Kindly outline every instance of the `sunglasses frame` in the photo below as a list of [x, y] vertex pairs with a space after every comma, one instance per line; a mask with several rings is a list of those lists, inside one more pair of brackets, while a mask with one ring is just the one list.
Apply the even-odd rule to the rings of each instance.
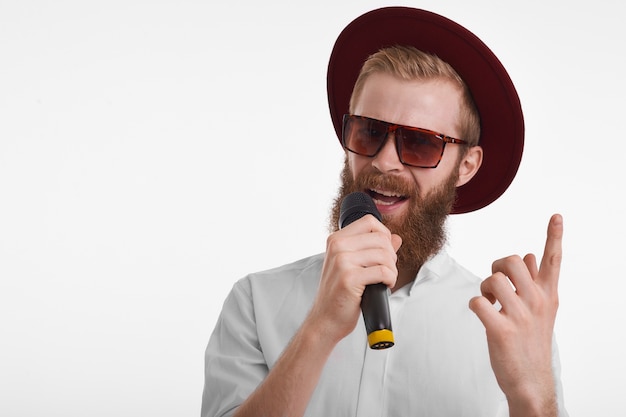
[[[358, 155], [369, 157], [373, 157], [377, 155], [383, 147], [387, 140], [390, 133], [394, 133], [399, 129], [421, 132], [432, 136], [441, 141], [442, 145], [438, 159], [434, 165], [422, 166], [424, 165], [416, 165], [405, 162], [402, 156], [402, 142], [399, 135], [394, 134], [395, 144], [399, 160], [405, 165], [420, 168], [436, 168], [439, 164], [443, 156], [446, 144], [449, 143], [467, 145], [467, 141], [459, 139], [427, 129], [416, 127], [392, 123], [364, 116], [348, 114], [344, 114], [342, 126], [342, 136], [341, 141], [343, 148]], [[351, 119], [365, 120], [382, 124], [386, 129], [384, 137], [380, 144], [374, 153], [370, 155], [354, 151], [346, 146], [346, 124]]]

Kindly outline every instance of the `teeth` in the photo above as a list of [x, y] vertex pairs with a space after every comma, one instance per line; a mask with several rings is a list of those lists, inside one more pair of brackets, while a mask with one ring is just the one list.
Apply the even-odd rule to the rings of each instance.
[[389, 206], [395, 203], [392, 202], [386, 202], [381, 200], [375, 199], [374, 198], [375, 203], [382, 206]]
[[[404, 199], [403, 195], [390, 191], [371, 189], [372, 193], [374, 194], [373, 199], [376, 204], [383, 206], [390, 206], [398, 202], [393, 199]], [[384, 200], [375, 197], [378, 195], [387, 198]]]
[[382, 196], [388, 197], [392, 197], [399, 198], [404, 197], [401, 195], [393, 192], [387, 191], [383, 191], [374, 189], [370, 191], [372, 191], [377, 194], [384, 195]]

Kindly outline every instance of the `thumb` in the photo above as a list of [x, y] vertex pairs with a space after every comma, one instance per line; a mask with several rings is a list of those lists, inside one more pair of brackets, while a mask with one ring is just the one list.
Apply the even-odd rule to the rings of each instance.
[[391, 242], [394, 250], [396, 253], [399, 249], [402, 243], [402, 239], [399, 235], [395, 234], [392, 234], [391, 237]]

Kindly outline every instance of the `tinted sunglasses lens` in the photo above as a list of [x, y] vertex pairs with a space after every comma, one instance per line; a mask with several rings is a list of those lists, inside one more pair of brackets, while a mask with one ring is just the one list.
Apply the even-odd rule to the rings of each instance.
[[400, 144], [401, 149], [400, 152], [403, 163], [410, 165], [420, 167], [433, 167], [437, 165], [441, 158], [444, 146], [444, 142], [434, 134], [417, 130], [413, 130], [402, 128], [395, 133], [401, 137]]
[[387, 126], [385, 123], [370, 119], [361, 118], [352, 116], [344, 117], [343, 134], [343, 144], [349, 150], [360, 155], [367, 156], [372, 156], [376, 155], [385, 139], [387, 132]]

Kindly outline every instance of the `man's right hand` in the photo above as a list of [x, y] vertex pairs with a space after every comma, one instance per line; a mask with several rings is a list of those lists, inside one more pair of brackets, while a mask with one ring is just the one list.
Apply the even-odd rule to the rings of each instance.
[[329, 236], [319, 289], [310, 313], [281, 356], [262, 383], [237, 410], [235, 416], [242, 417], [265, 415], [279, 415], [302, 416], [319, 380], [323, 367], [336, 344], [355, 329], [360, 313], [361, 298], [366, 285], [380, 283], [393, 287], [397, 279], [396, 252], [402, 243], [400, 237], [392, 234], [386, 227], [371, 215], [367, 215]]
[[353, 331], [359, 318], [361, 298], [366, 285], [382, 283], [391, 288], [395, 285], [398, 274], [396, 265], [397, 257], [396, 253], [402, 242], [400, 236], [393, 234], [380, 222], [371, 215], [367, 215], [327, 237], [326, 254], [319, 288], [315, 301], [308, 318], [315, 326], [323, 337], [331, 343], [336, 344]]

